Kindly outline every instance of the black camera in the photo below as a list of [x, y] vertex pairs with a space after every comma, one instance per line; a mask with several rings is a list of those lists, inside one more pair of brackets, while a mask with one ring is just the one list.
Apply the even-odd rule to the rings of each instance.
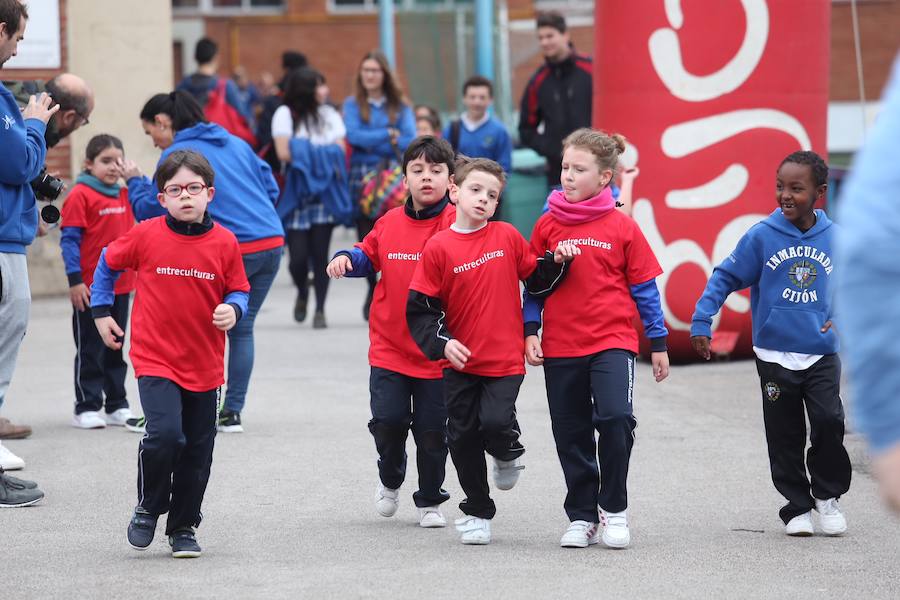
[[[46, 167], [44, 167], [38, 176], [30, 184], [37, 199], [43, 201], [52, 202], [58, 199], [65, 187], [64, 182], [60, 179], [52, 176], [47, 173]], [[54, 206], [49, 204], [41, 209], [41, 218], [47, 223], [56, 223], [60, 217], [60, 211]]]

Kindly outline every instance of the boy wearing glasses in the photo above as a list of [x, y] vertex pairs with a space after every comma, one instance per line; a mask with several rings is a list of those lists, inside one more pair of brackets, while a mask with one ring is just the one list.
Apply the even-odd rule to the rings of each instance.
[[200, 508], [210, 472], [217, 419], [219, 388], [224, 382], [225, 333], [247, 312], [249, 288], [238, 243], [233, 233], [212, 221], [205, 208], [215, 195], [213, 168], [201, 154], [191, 151], [175, 151], [157, 169], [158, 200], [169, 214], [144, 221], [102, 250], [91, 290], [91, 305], [97, 328], [106, 346], [117, 350], [122, 345], [123, 331], [110, 315], [116, 277], [126, 268], [138, 272], [133, 312], [130, 356], [137, 379], [147, 430], [138, 447], [138, 502], [127, 531], [128, 544], [141, 551], [152, 543], [159, 515], [169, 512], [166, 531], [174, 558], [198, 557], [202, 552], [193, 532], [202, 519]]

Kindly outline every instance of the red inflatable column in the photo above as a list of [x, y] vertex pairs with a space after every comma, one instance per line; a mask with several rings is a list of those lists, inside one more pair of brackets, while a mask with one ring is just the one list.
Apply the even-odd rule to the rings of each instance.
[[[825, 156], [830, 32], [830, 0], [597, 0], [595, 14], [594, 126], [626, 135], [631, 146], [622, 161], [641, 167], [635, 186], [634, 215], [666, 272], [658, 279], [670, 338], [670, 355], [677, 360], [695, 358], [689, 343], [690, 316], [712, 269], [732, 251], [741, 235], [775, 208], [775, 172], [781, 160], [792, 151], [809, 148]], [[737, 340], [732, 356], [752, 355], [749, 291], [731, 295], [713, 326], [721, 341]]]

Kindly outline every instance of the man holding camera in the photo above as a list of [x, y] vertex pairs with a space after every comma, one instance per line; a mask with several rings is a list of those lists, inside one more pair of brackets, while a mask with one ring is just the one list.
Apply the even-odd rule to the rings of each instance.
[[[49, 121], [59, 108], [46, 93], [31, 97], [26, 107], [21, 112], [12, 93], [0, 85], [0, 407], [10, 383], [19, 349], [25, 333], [30, 307], [30, 293], [25, 250], [37, 233], [38, 214], [34, 194], [29, 183], [42, 171], [46, 154], [45, 131]], [[36, 503], [44, 495], [31, 483], [7, 476], [1, 471], [22, 468], [25, 462], [0, 444], [0, 505], [18, 506]], [[19, 0], [0, 0], [0, 68], [16, 53], [18, 42], [24, 38], [27, 12]], [[7, 420], [4, 425], [10, 427]]]

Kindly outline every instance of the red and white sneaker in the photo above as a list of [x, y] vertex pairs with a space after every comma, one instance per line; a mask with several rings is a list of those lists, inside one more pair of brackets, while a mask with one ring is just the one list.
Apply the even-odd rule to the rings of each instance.
[[615, 513], [607, 512], [601, 509], [600, 517], [603, 528], [602, 535], [602, 541], [607, 547], [619, 549], [628, 547], [630, 543], [630, 533], [627, 520], [626, 511]]
[[584, 548], [590, 545], [597, 544], [600, 540], [600, 530], [598, 524], [581, 520], [577, 520], [571, 522], [569, 527], [562, 537], [560, 543], [561, 547], [574, 548]]

